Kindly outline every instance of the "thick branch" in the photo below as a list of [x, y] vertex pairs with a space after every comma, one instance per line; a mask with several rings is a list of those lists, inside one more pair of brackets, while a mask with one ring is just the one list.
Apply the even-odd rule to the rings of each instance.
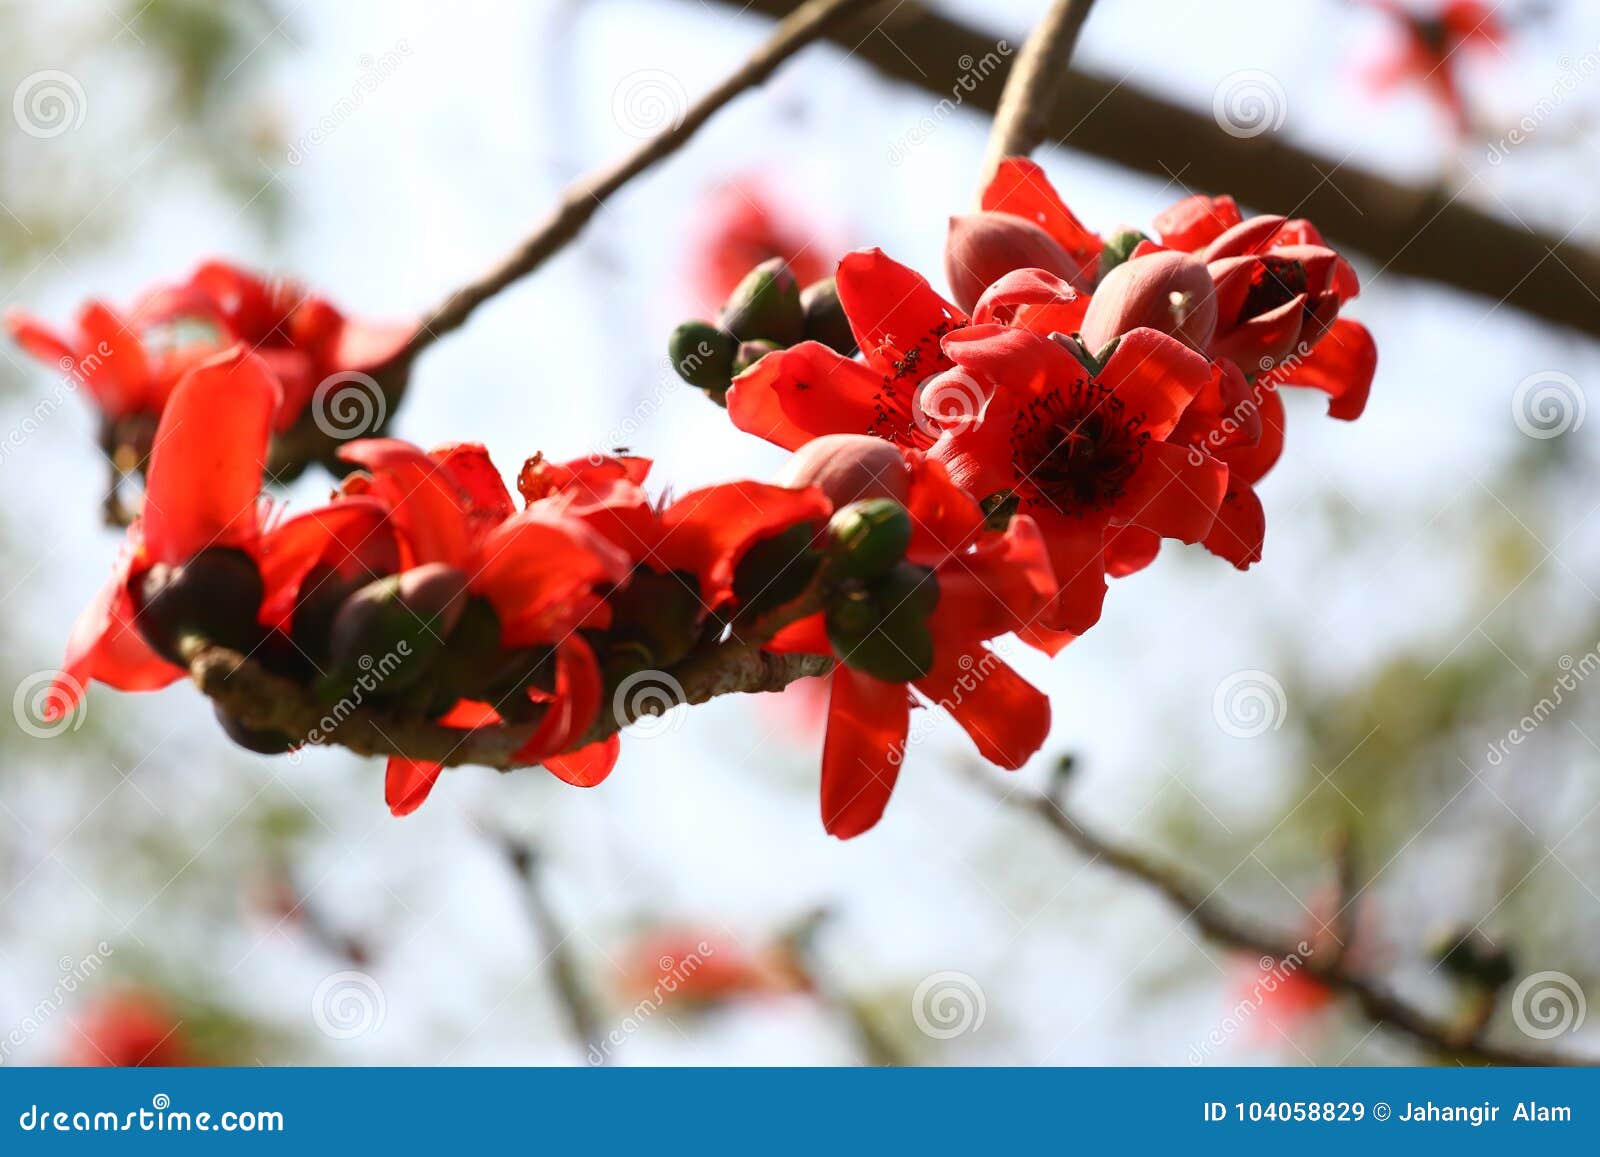
[[1354, 1000], [1364, 1015], [1373, 1022], [1401, 1032], [1421, 1044], [1453, 1058], [1492, 1065], [1551, 1066], [1598, 1063], [1590, 1059], [1565, 1056], [1535, 1048], [1491, 1044], [1476, 1039], [1474, 1035], [1418, 1009], [1349, 967], [1343, 952], [1302, 954], [1296, 940], [1265, 928], [1225, 908], [1212, 898], [1213, 890], [1192, 884], [1174, 869], [1107, 842], [1088, 830], [1055, 800], [1047, 796], [1018, 793], [989, 778], [980, 779], [985, 789], [1002, 802], [1034, 814], [1070, 845], [1094, 861], [1151, 886], [1184, 912], [1209, 938], [1228, 946], [1275, 959], [1299, 959], [1302, 972]]
[[[1192, 190], [1232, 194], [1253, 207], [1308, 217], [1341, 246], [1366, 254], [1381, 270], [1430, 279], [1510, 305], [1536, 317], [1600, 337], [1600, 253], [1548, 232], [1513, 224], [1462, 202], [1447, 189], [1414, 187], [1286, 143], [1275, 132], [1242, 139], [1221, 131], [1211, 116], [1165, 100], [1129, 81], [1073, 69], [1048, 119], [1048, 138], [1079, 151]], [[1010, 60], [1002, 60], [1001, 36], [930, 10], [916, 0], [884, 4], [834, 26], [827, 36], [879, 71], [954, 103], [994, 112]], [[794, 8], [793, 0], [722, 0], [730, 7], [778, 17]], [[999, 61], [977, 84], [972, 61]]]
[[1050, 10], [1030, 35], [1014, 62], [999, 100], [980, 184], [985, 186], [1007, 156], [1027, 156], [1048, 138], [1051, 112], [1060, 104], [1074, 47], [1094, 0], [1055, 0]]

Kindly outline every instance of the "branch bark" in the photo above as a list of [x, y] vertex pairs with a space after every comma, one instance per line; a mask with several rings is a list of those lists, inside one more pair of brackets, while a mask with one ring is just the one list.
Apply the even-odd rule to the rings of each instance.
[[[1075, 150], [1196, 191], [1229, 192], [1256, 208], [1308, 217], [1341, 246], [1368, 256], [1381, 274], [1397, 273], [1436, 281], [1516, 308], [1538, 318], [1600, 337], [1600, 253], [1548, 231], [1515, 224], [1467, 204], [1447, 188], [1412, 186], [1287, 143], [1273, 132], [1243, 139], [1222, 132], [1211, 116], [1170, 102], [1129, 81], [1078, 68], [1068, 73], [1047, 119], [1047, 138]], [[997, 57], [1003, 36], [931, 10], [917, 0], [886, 2], [832, 26], [826, 36], [887, 76], [923, 89], [936, 97], [993, 113], [1012, 60], [1001, 60], [982, 82], [972, 84], [972, 62]], [[721, 0], [730, 8], [781, 17], [794, 7], [793, 0]]]
[[1051, 111], [1060, 104], [1074, 48], [1094, 0], [1055, 0], [1044, 19], [1036, 26], [1016, 58], [999, 99], [979, 187], [987, 184], [1007, 156], [1027, 156], [1045, 140], [1049, 130]]
[[1069, 845], [1093, 861], [1155, 889], [1194, 922], [1208, 938], [1230, 947], [1279, 960], [1293, 958], [1301, 960], [1301, 971], [1351, 999], [1370, 1021], [1404, 1034], [1425, 1047], [1453, 1059], [1491, 1065], [1520, 1066], [1562, 1066], [1600, 1063], [1600, 1059], [1567, 1056], [1538, 1048], [1491, 1044], [1414, 1006], [1376, 982], [1350, 969], [1345, 952], [1301, 954], [1298, 940], [1266, 928], [1228, 909], [1213, 899], [1214, 891], [1188, 882], [1179, 871], [1099, 838], [1051, 796], [1023, 794], [997, 783], [992, 777], [978, 777], [983, 788], [1004, 804], [1032, 814]]

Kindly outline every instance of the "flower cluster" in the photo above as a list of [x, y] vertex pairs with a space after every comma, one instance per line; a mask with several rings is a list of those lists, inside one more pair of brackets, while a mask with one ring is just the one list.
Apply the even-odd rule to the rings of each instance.
[[[798, 453], [796, 481], [819, 482], [837, 505], [887, 493], [911, 512], [916, 544], [906, 559], [933, 572], [941, 596], [930, 618], [931, 658], [900, 637], [896, 648], [916, 677], [864, 662], [829, 635], [837, 659], [824, 760], [824, 819], [835, 834], [850, 835], [875, 823], [895, 781], [906, 738], [906, 687], [950, 709], [993, 763], [1015, 767], [1037, 749], [1048, 729], [1048, 704], [984, 645], [1007, 632], [1051, 654], [1098, 622], [1108, 581], [1152, 563], [1164, 538], [1200, 544], [1242, 569], [1261, 558], [1266, 522], [1255, 488], [1283, 448], [1282, 386], [1305, 386], [1326, 392], [1331, 416], [1354, 420], [1365, 406], [1377, 358], [1369, 332], [1339, 312], [1358, 291], [1357, 274], [1308, 221], [1267, 215], [1244, 219], [1232, 198], [1192, 196], [1158, 217], [1153, 238], [1129, 229], [1103, 236], [1082, 225], [1032, 161], [1007, 159], [983, 192], [981, 212], [952, 220], [945, 257], [955, 302], [944, 299], [920, 275], [873, 249], [848, 254], [836, 274], [837, 293], [862, 355], [851, 358], [820, 342], [802, 342], [768, 355], [736, 377], [725, 400], [734, 425]], [[816, 630], [801, 646], [821, 648]]]
[[[564, 463], [534, 455], [517, 475], [518, 503], [479, 444], [420, 447], [384, 437], [348, 441], [338, 453], [350, 471], [325, 503], [289, 518], [261, 496], [270, 447], [323, 369], [346, 359], [361, 330], [302, 300], [282, 323], [265, 286], [211, 265], [170, 304], [141, 306], [140, 317], [195, 316], [203, 299], [217, 335], [161, 367], [177, 379], [138, 403], [159, 409], [141, 517], [132, 524], [112, 579], [75, 625], [53, 707], [67, 711], [91, 679], [125, 690], [157, 689], [189, 674], [213, 697], [228, 735], [263, 754], [326, 741], [389, 755], [386, 800], [396, 815], [418, 808], [447, 764], [541, 765], [569, 784], [595, 786], [618, 760], [618, 731], [640, 715], [734, 691], [773, 691], [802, 676], [830, 679], [820, 798], [825, 829], [847, 839], [879, 822], [911, 743], [914, 705], [942, 706], [992, 764], [1020, 768], [1047, 740], [1051, 706], [1000, 655], [1011, 636], [1052, 655], [1099, 620], [1108, 579], [1149, 565], [1165, 538], [1203, 545], [1242, 569], [1261, 557], [1265, 520], [1254, 487], [1282, 451], [1284, 385], [1323, 390], [1335, 418], [1354, 419], [1364, 407], [1376, 359], [1369, 334], [1339, 313], [1358, 288], [1355, 273], [1306, 220], [1242, 216], [1230, 198], [1189, 197], [1158, 218], [1153, 239], [1126, 229], [1104, 238], [1081, 225], [1030, 161], [1002, 164], [977, 214], [953, 221], [947, 254], [955, 303], [876, 249], [855, 252], [804, 295], [782, 261], [756, 267], [712, 323], [681, 326], [671, 342], [682, 375], [725, 404], [734, 425], [794, 452], [778, 482], [734, 481], [663, 500], [646, 493], [647, 459], [599, 455]], [[631, 701], [641, 679], [657, 692]]]
[[125, 474], [144, 466], [155, 428], [174, 390], [190, 369], [242, 342], [268, 365], [281, 385], [281, 401], [272, 425], [276, 434], [287, 432], [303, 419], [319, 385], [336, 375], [366, 373], [395, 357], [415, 331], [414, 324], [369, 324], [347, 317], [331, 303], [289, 280], [268, 280], [230, 264], [215, 261], [203, 264], [184, 282], [147, 291], [124, 313], [96, 299], [81, 306], [74, 331], [64, 332], [23, 311], [12, 311], [5, 320], [21, 348], [50, 367], [71, 374], [87, 391], [101, 416], [103, 447]]

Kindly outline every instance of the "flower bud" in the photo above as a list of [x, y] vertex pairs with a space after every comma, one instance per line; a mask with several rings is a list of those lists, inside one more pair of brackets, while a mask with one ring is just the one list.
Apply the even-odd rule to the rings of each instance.
[[733, 367], [736, 376], [751, 368], [769, 353], [777, 352], [780, 348], [775, 342], [764, 340], [742, 342], [738, 348]]
[[782, 258], [772, 258], [751, 270], [733, 291], [719, 315], [719, 326], [742, 342], [762, 340], [771, 341], [780, 349], [797, 343], [804, 338], [805, 319], [798, 284]]
[[931, 569], [900, 562], [872, 585], [850, 591], [826, 611], [825, 622], [829, 640], [840, 662], [886, 682], [908, 682], [925, 676], [933, 668], [933, 640], [926, 621], [938, 603], [938, 584]]
[[861, 499], [886, 498], [903, 504], [909, 496], [910, 476], [902, 454], [893, 444], [867, 435], [833, 434], [814, 439], [793, 454], [779, 475], [780, 485], [795, 488], [818, 487], [837, 508]]
[[1081, 288], [1082, 271], [1078, 262], [1041, 227], [1022, 217], [995, 211], [984, 211], [950, 218], [945, 251], [945, 270], [954, 300], [969, 315], [986, 289], [1004, 275], [1018, 269], [1039, 268]]
[[693, 575], [673, 573], [663, 574], [638, 567], [627, 584], [613, 591], [607, 599], [613, 618], [601, 648], [605, 652], [626, 647], [636, 659], [622, 674], [644, 667], [667, 668], [685, 657], [698, 639], [703, 607]]
[[684, 381], [714, 394], [725, 393], [731, 381], [738, 342], [728, 333], [704, 321], [690, 321], [676, 327], [669, 340], [669, 356], [677, 373]]
[[853, 356], [858, 350], [858, 345], [852, 328], [838, 295], [834, 278], [828, 278], [808, 286], [801, 294], [801, 303], [804, 313], [804, 338], [826, 345], [845, 357]]
[[1458, 979], [1491, 990], [1500, 989], [1516, 975], [1515, 965], [1510, 953], [1475, 928], [1444, 935], [1436, 946], [1433, 955], [1441, 968]]
[[912, 523], [903, 505], [889, 498], [873, 498], [855, 502], [836, 511], [829, 523], [826, 532], [832, 572], [840, 577], [865, 579], [882, 575], [904, 558], [912, 537]]
[[290, 618], [290, 636], [297, 654], [303, 654], [317, 669], [325, 670], [329, 663], [330, 639], [333, 621], [344, 601], [372, 577], [367, 573], [342, 578], [334, 567], [322, 563], [309, 570], [301, 582], [295, 607]]
[[240, 549], [213, 546], [179, 565], [155, 564], [140, 577], [134, 595], [137, 627], [151, 647], [171, 662], [187, 666], [182, 646], [187, 639], [197, 639], [249, 653], [263, 635], [257, 619], [264, 592], [263, 582], [254, 559]]
[[1099, 259], [1097, 284], [1102, 281], [1110, 272], [1130, 259], [1138, 245], [1150, 239], [1143, 233], [1133, 229], [1121, 229], [1106, 237]]
[[1148, 327], [1177, 338], [1197, 351], [1204, 351], [1217, 326], [1217, 304], [1211, 276], [1204, 264], [1191, 255], [1174, 252], [1159, 252], [1128, 260], [1111, 270], [1096, 290], [1085, 314], [1081, 332], [1084, 346], [1093, 350], [1136, 328]]
[[458, 569], [435, 562], [367, 583], [347, 598], [334, 619], [330, 636], [331, 683], [343, 691], [366, 673], [376, 669], [386, 692], [398, 692], [418, 682], [426, 673], [466, 608], [467, 576]]
[[251, 728], [218, 704], [214, 707], [214, 714], [225, 734], [239, 746], [254, 753], [266, 755], [285, 754], [301, 744], [301, 740], [281, 731]]
[[733, 580], [733, 594], [741, 609], [748, 613], [757, 613], [781, 606], [801, 594], [815, 574], [819, 558], [810, 548], [815, 536], [813, 523], [803, 522], [756, 542], [746, 551], [736, 567]]

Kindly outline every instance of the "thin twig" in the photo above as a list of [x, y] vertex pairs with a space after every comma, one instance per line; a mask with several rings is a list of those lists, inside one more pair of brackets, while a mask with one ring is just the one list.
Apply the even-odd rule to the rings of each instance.
[[1210, 938], [1225, 945], [1275, 959], [1299, 958], [1301, 971], [1325, 985], [1352, 998], [1368, 1020], [1403, 1033], [1423, 1045], [1453, 1059], [1492, 1065], [1523, 1066], [1562, 1066], [1600, 1063], [1597, 1059], [1568, 1056], [1535, 1048], [1491, 1044], [1409, 1004], [1377, 983], [1354, 972], [1345, 961], [1330, 954], [1304, 954], [1294, 939], [1257, 925], [1252, 920], [1228, 911], [1212, 897], [1212, 891], [1189, 883], [1176, 870], [1109, 843], [1088, 830], [1054, 798], [1014, 791], [988, 777], [978, 777], [983, 788], [1000, 801], [1035, 815], [1073, 847], [1096, 862], [1151, 886], [1187, 915]]
[[510, 836], [501, 836], [498, 840], [510, 866], [524, 884], [528, 913], [536, 934], [546, 953], [545, 959], [551, 970], [552, 985], [573, 1035], [590, 1056], [599, 1054], [602, 1065], [607, 1056], [596, 1047], [603, 1036], [604, 1025], [597, 1007], [581, 980], [581, 969], [570, 944], [571, 934], [564, 930], [545, 890], [540, 854], [525, 842]]
[[[479, 306], [538, 268], [577, 237], [592, 218], [630, 181], [678, 151], [718, 112], [742, 94], [762, 84], [787, 60], [825, 35], [839, 19], [868, 6], [873, 0], [807, 0], [781, 21], [771, 36], [738, 70], [688, 107], [668, 129], [653, 137], [618, 162], [586, 176], [569, 186], [552, 212], [507, 256], [479, 277], [454, 291], [423, 318], [411, 339], [388, 361], [370, 372], [383, 388], [389, 413], [393, 413], [405, 390], [411, 365], [432, 344], [462, 326]], [[298, 448], [308, 456], [315, 456], [310, 445]], [[321, 452], [332, 450], [332, 440]]]
[[1094, 0], [1054, 0], [1048, 13], [1032, 31], [1015, 61], [998, 102], [983, 169], [981, 185], [987, 183], [1007, 156], [1026, 156], [1047, 139], [1052, 114], [1066, 86], [1071, 56]]

